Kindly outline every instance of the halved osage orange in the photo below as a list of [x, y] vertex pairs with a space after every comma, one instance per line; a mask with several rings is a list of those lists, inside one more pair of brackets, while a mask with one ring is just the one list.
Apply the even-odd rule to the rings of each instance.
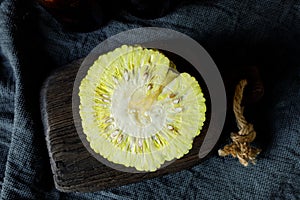
[[192, 147], [194, 137], [199, 135], [205, 120], [206, 105], [202, 90], [197, 80], [188, 73], [180, 73], [173, 62], [158, 50], [144, 48], [140, 46], [130, 46], [124, 45], [99, 57], [89, 69], [86, 75], [82, 80], [79, 87], [80, 104], [79, 109], [83, 131], [91, 149], [109, 161], [127, 167], [133, 167], [139, 171], [156, 171], [167, 161], [178, 159], [187, 154]]

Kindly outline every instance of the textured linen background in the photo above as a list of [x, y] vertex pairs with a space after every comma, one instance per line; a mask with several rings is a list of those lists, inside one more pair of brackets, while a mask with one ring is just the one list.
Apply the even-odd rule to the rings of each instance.
[[[151, 20], [142, 20], [132, 16], [124, 11], [105, 26], [95, 31], [87, 33], [68, 33], [43, 9], [30, 1], [18, 1], [0, 0], [0, 169], [1, 199], [173, 199], [300, 199], [300, 53], [300, 1], [260, 0], [209, 0], [187, 3], [179, 7], [173, 12], [162, 18]], [[254, 120], [258, 127], [257, 145], [263, 147], [263, 151], [259, 157], [256, 166], [243, 167], [232, 157], [220, 158], [215, 151], [212, 156], [201, 164], [190, 169], [173, 174], [95, 193], [61, 193], [54, 189], [39, 109], [39, 93], [43, 82], [52, 70], [85, 56], [100, 42], [110, 36], [129, 29], [144, 26], [153, 26], [169, 28], [185, 33], [195, 39], [209, 52], [221, 71], [234, 70], [243, 65], [260, 64], [265, 70], [264, 77], [270, 77], [268, 81], [269, 85], [265, 99], [259, 108], [260, 114]], [[220, 147], [227, 143], [229, 139], [221, 139]], [[275, 70], [280, 76], [271, 75]]]

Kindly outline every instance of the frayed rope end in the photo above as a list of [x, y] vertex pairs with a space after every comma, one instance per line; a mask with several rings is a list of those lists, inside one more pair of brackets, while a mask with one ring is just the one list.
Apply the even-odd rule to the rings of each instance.
[[240, 130], [236, 133], [231, 134], [232, 143], [227, 145], [222, 149], [218, 150], [219, 156], [226, 156], [231, 155], [238, 158], [240, 163], [245, 166], [248, 166], [249, 162], [256, 164], [256, 157], [261, 151], [261, 149], [253, 147], [249, 144], [256, 138], [256, 133], [252, 124], [247, 122], [243, 114], [244, 109], [241, 105], [243, 94], [244, 89], [247, 84], [247, 80], [241, 80], [237, 86], [235, 92], [234, 100], [233, 105], [233, 110], [236, 118], [237, 124]]

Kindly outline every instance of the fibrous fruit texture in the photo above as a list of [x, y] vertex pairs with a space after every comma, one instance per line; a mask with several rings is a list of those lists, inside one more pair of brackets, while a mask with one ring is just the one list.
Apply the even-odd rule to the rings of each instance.
[[162, 53], [157, 50], [149, 49], [138, 46], [128, 46], [124, 45], [106, 54], [100, 56], [89, 69], [86, 76], [82, 79], [79, 92], [80, 102], [79, 109], [83, 131], [93, 151], [110, 161], [128, 167], [133, 167], [139, 171], [156, 171], [165, 162], [180, 158], [189, 152], [192, 147], [193, 139], [199, 134], [205, 120], [206, 106], [202, 91], [196, 79], [187, 73], [179, 73], [172, 62]]

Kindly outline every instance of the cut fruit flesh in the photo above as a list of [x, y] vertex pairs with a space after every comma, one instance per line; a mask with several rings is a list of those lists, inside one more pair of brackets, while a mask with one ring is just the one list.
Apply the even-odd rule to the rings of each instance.
[[104, 55], [100, 56], [90, 68], [86, 76], [81, 82], [79, 91], [80, 103], [79, 111], [82, 121], [83, 131], [93, 150], [111, 162], [129, 167], [133, 167], [139, 171], [155, 171], [165, 162], [180, 158], [192, 148], [193, 139], [199, 134], [205, 120], [206, 105], [200, 86], [195, 78], [186, 73], [180, 73], [176, 71], [175, 66], [168, 58], [158, 51], [137, 46], [124, 46]]

